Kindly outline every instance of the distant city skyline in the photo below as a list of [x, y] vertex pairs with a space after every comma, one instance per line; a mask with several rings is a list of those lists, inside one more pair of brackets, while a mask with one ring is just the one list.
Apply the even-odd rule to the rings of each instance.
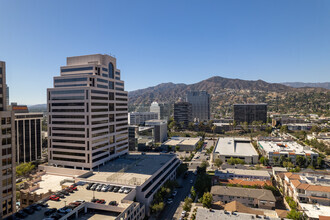
[[243, 1], [168, 1], [164, 2], [146, 1], [94, 1], [92, 5], [90, 1], [25, 1], [2, 1], [0, 9], [0, 60], [7, 63], [7, 83], [10, 89], [10, 102], [16, 102], [20, 104], [46, 104], [46, 89], [53, 86], [53, 77], [59, 75], [61, 66], [66, 66], [66, 57], [100, 53], [114, 55], [118, 60], [118, 67], [121, 71], [126, 85], [125, 90], [130, 91], [144, 88], [167, 82], [192, 84], [213, 76], [218, 76], [248, 80], [263, 80], [270, 83], [291, 82], [330, 82], [330, 65], [328, 64], [330, 47], [330, 24], [330, 1], [263, 1], [259, 0]]

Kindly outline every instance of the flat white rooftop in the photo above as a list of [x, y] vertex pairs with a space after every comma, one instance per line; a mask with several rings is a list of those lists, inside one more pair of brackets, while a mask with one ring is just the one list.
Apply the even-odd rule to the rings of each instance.
[[299, 204], [302, 208], [306, 214], [309, 218], [318, 219], [320, 215], [321, 216], [329, 216], [330, 218], [330, 206], [326, 206], [310, 204], [300, 203]]
[[215, 172], [215, 175], [217, 175], [217, 172], [226, 173], [232, 173], [236, 175], [249, 176], [247, 175], [254, 176], [266, 177], [270, 178], [270, 175], [268, 171], [260, 170], [254, 170], [234, 169], [228, 168], [224, 170], [219, 170]]
[[310, 154], [316, 154], [317, 156], [317, 153], [315, 153], [308, 148], [301, 145], [296, 142], [292, 141], [285, 142], [265, 141], [259, 141], [258, 143], [260, 148], [264, 149], [267, 153], [272, 152], [288, 153], [303, 154], [309, 153]]
[[214, 153], [218, 153], [221, 155], [226, 155], [235, 157], [244, 156], [242, 157], [249, 156], [258, 156], [257, 152], [251, 144], [249, 139], [235, 138], [231, 137], [228, 137], [224, 138], [219, 138], [216, 146], [214, 150]]
[[183, 146], [181, 145], [196, 145], [200, 139], [200, 138], [183, 137], [171, 137], [171, 139], [163, 143], [165, 145], [174, 146], [179, 145]]
[[34, 192], [38, 194], [42, 193], [46, 193], [50, 190], [53, 191], [57, 191], [62, 189], [60, 183], [61, 181], [65, 179], [69, 179], [73, 180], [71, 177], [55, 175], [47, 174], [41, 176], [41, 180], [40, 182], [36, 182], [39, 184], [40, 188], [32, 192]]

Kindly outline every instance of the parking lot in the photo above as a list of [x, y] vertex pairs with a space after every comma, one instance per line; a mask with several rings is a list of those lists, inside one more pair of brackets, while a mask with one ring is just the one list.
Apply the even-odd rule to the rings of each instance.
[[[104, 205], [109, 205], [109, 202], [115, 201], [117, 207], [126, 208], [130, 205], [126, 203], [120, 203], [128, 194], [117, 192], [111, 192], [107, 191], [107, 192], [88, 190], [86, 188], [87, 184], [82, 185], [77, 185], [77, 191], [74, 191], [68, 195], [58, 201], [54, 201], [50, 200], [46, 201], [46, 204], [48, 204], [48, 207], [41, 207], [40, 206], [41, 210], [34, 211], [34, 213], [29, 215], [24, 219], [33, 220], [41, 220], [48, 217], [44, 213], [48, 210], [53, 208], [60, 209], [67, 206], [72, 203], [78, 200], [87, 202], [91, 202], [92, 199], [101, 199], [105, 200]], [[90, 214], [91, 219], [100, 219], [104, 219], [104, 215], [96, 214]], [[62, 216], [64, 215], [66, 214], [62, 214]]]

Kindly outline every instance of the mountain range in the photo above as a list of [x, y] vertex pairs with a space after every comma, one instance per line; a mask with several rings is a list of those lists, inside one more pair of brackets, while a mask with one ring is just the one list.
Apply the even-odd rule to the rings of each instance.
[[330, 82], [316, 83], [311, 83], [295, 82], [283, 82], [285, 83], [281, 83], [281, 84], [292, 87], [296, 88], [307, 87], [316, 87], [321, 88], [330, 89]]
[[215, 76], [193, 84], [185, 84], [181, 83], [177, 84], [171, 83], [164, 83], [151, 87], [137, 90], [129, 92], [129, 110], [132, 111], [139, 109], [139, 106], [149, 106], [151, 102], [156, 101], [162, 103], [173, 103], [179, 99], [184, 98], [187, 91], [197, 90], [203, 90], [208, 92], [211, 96], [211, 108], [213, 112], [222, 111], [222, 114], [226, 114], [231, 112], [232, 104], [239, 103], [251, 103], [264, 102], [268, 103], [269, 109], [271, 111], [278, 111], [284, 113], [295, 111], [297, 110], [305, 113], [319, 111], [320, 114], [329, 112], [327, 105], [330, 101], [330, 90], [323, 88], [309, 88], [311, 87], [296, 88], [278, 83], [270, 83], [260, 80], [253, 81], [251, 80], [231, 79], [218, 76]]

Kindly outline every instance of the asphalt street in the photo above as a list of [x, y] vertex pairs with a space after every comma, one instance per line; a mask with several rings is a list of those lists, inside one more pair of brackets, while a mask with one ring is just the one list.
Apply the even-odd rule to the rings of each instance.
[[[158, 219], [164, 220], [168, 220], [177, 219], [172, 217], [174, 216], [174, 215], [181, 202], [189, 195], [191, 187], [194, 185], [196, 178], [196, 176], [190, 171], [188, 171], [189, 173], [188, 177], [185, 179], [182, 178], [177, 180], [180, 182], [180, 186], [183, 188], [178, 188], [176, 189], [178, 193], [177, 194], [173, 199], [173, 203], [169, 204], [168, 203], [162, 212], [158, 217]], [[190, 183], [190, 180], [193, 180], [193, 183]]]

